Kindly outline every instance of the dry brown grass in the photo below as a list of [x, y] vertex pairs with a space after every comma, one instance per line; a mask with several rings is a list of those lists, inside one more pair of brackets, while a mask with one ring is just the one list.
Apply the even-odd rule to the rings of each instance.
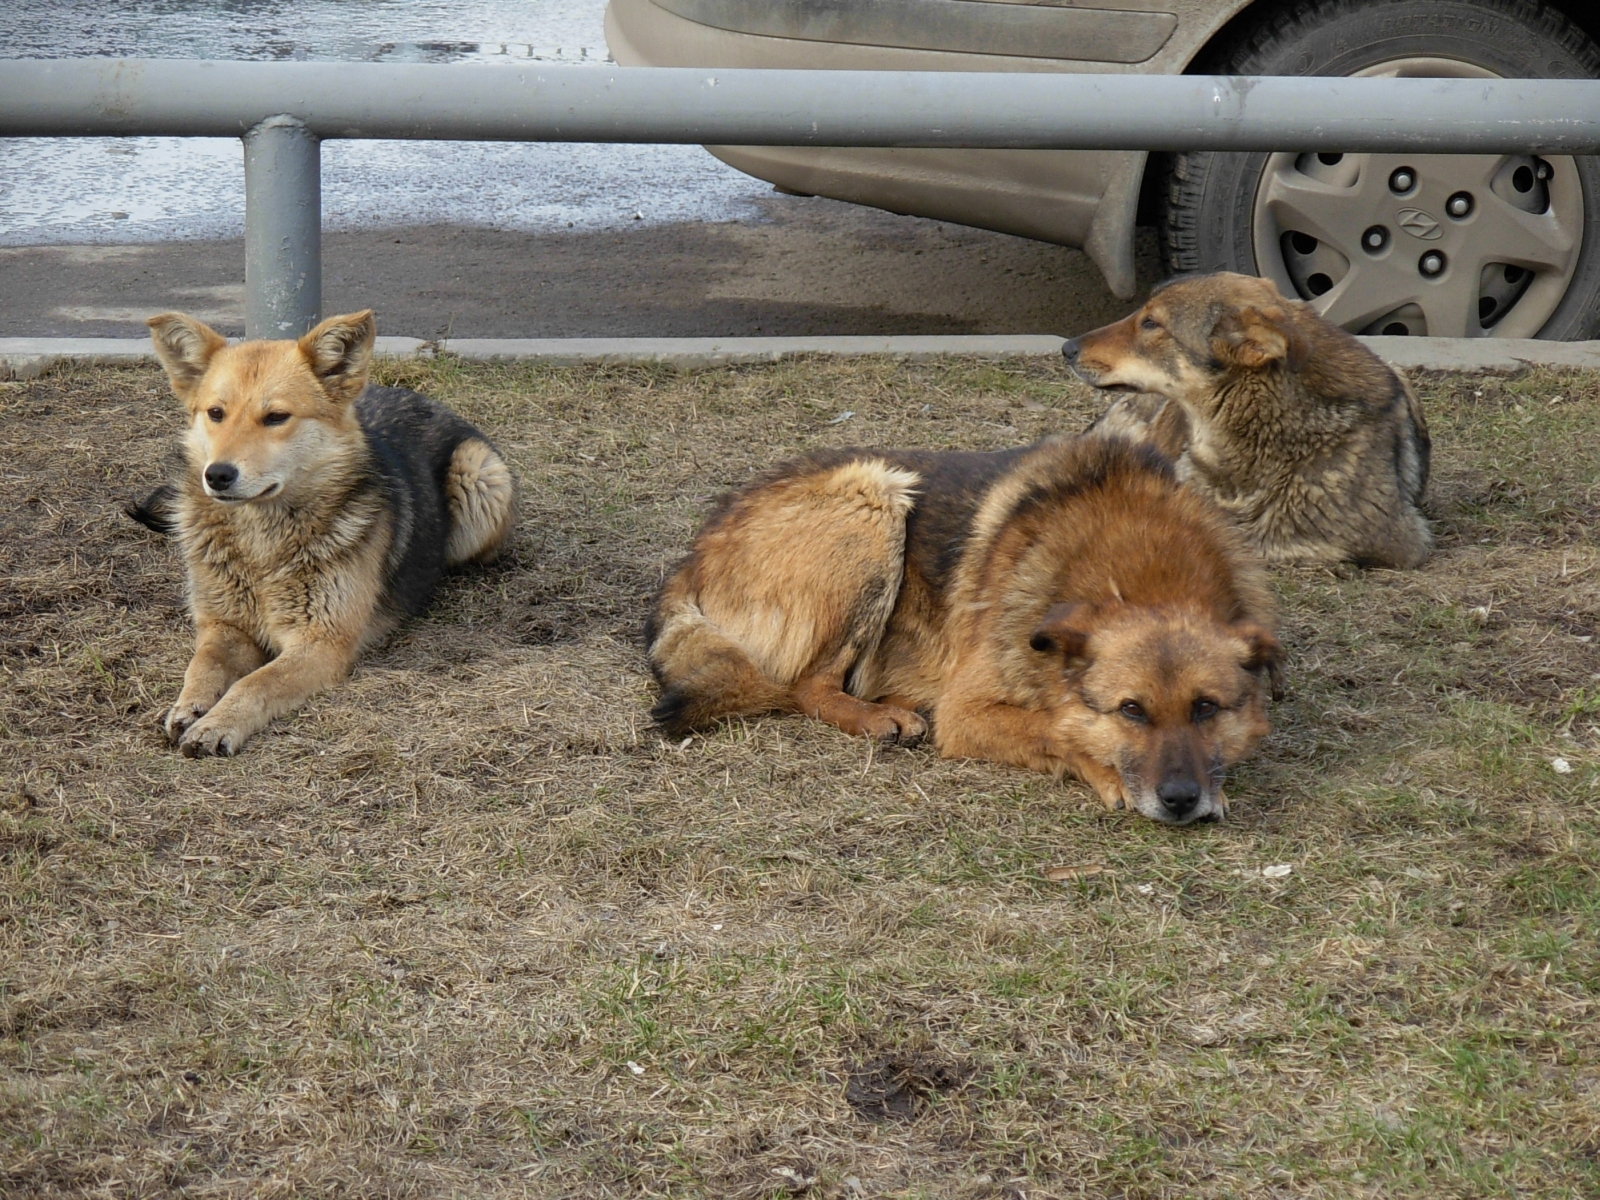
[[[1177, 831], [1093, 809], [1083, 789], [1003, 768], [877, 748], [794, 718], [740, 724], [684, 746], [662, 744], [644, 718], [651, 693], [636, 635], [647, 598], [715, 492], [779, 455], [845, 441], [993, 448], [1083, 424], [1097, 400], [1050, 365], [799, 363], [682, 375], [663, 370], [466, 367], [448, 361], [386, 370], [458, 406], [496, 435], [525, 481], [526, 511], [511, 561], [453, 579], [428, 617], [234, 761], [181, 760], [157, 734], [190, 649], [175, 552], [117, 512], [169, 460], [179, 415], [154, 370], [82, 371], [0, 389], [0, 672], [0, 1190], [9, 1195], [1007, 1196], [1574, 1197], [1600, 1195], [1600, 803], [1597, 511], [1600, 380], [1557, 376], [1423, 382], [1435, 434], [1439, 555], [1422, 573], [1280, 572], [1293, 690], [1259, 759], [1237, 773], [1229, 823]], [[1061, 863], [1094, 867], [1064, 886], [1042, 876]]]

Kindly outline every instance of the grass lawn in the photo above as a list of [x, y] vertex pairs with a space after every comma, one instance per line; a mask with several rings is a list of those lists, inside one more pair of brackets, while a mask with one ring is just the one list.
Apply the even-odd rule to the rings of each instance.
[[1279, 570], [1291, 688], [1259, 757], [1234, 773], [1229, 821], [1178, 830], [1098, 809], [1081, 785], [857, 740], [794, 717], [740, 723], [680, 745], [656, 736], [638, 631], [649, 597], [716, 492], [780, 456], [847, 442], [992, 449], [1083, 426], [1101, 402], [1052, 363], [813, 361], [708, 371], [467, 365], [445, 360], [381, 369], [460, 408], [498, 439], [524, 483], [523, 520], [509, 561], [452, 578], [430, 613], [235, 760], [182, 760], [158, 733], [191, 649], [177, 553], [118, 512], [174, 462], [181, 412], [155, 369], [82, 369], [0, 389], [0, 1194], [43, 1195], [938, 1197], [1596, 1197], [1600, 1178], [1600, 377], [1421, 378], [1435, 449], [1430, 500], [1440, 551], [1419, 573]]

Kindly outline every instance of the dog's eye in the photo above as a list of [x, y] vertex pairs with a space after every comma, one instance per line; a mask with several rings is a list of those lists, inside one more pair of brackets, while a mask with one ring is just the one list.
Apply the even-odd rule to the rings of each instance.
[[267, 426], [276, 426], [287, 422], [290, 418], [291, 414], [284, 412], [269, 412], [263, 418], [263, 424]]
[[1119, 711], [1125, 718], [1142, 723], [1146, 721], [1146, 712], [1139, 703], [1130, 700], [1123, 702], [1120, 706]]
[[1140, 329], [1147, 331], [1157, 331], [1161, 329], [1161, 325], [1157, 321], [1150, 317], [1146, 316], [1141, 320]]
[[213, 406], [207, 410], [207, 416], [211, 421], [219, 423], [224, 419], [225, 415], [224, 409], [219, 406]]
[[1220, 706], [1212, 700], [1202, 698], [1195, 701], [1192, 707], [1192, 717], [1195, 722], [1204, 721], [1214, 716], [1219, 710]]

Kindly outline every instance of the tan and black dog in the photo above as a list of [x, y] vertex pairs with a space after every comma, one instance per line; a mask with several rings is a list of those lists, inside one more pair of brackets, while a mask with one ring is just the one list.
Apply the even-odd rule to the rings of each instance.
[[462, 418], [415, 392], [366, 383], [377, 328], [370, 310], [326, 320], [297, 341], [252, 341], [234, 345], [196, 319], [172, 312], [149, 319], [154, 345], [175, 392], [188, 408], [187, 467], [180, 483], [160, 489], [130, 514], [153, 528], [176, 533], [184, 551], [197, 643], [180, 696], [165, 720], [167, 734], [187, 756], [236, 754], [254, 733], [346, 676], [359, 653], [426, 606], [446, 566], [494, 557], [514, 525], [514, 482], [509, 468], [485, 438]]
[[1264, 674], [1277, 692], [1280, 650], [1273, 633], [1274, 609], [1254, 559], [1220, 511], [1177, 480], [1172, 465], [1153, 450], [1116, 439], [1083, 436], [994, 453], [845, 450], [819, 453], [780, 468], [723, 499], [659, 594], [646, 629], [651, 664], [664, 689], [652, 715], [674, 737], [733, 713], [802, 712], [851, 733], [911, 742], [928, 731], [944, 756], [983, 758], [1085, 779], [1108, 808], [1126, 807], [1175, 825], [1224, 811], [1223, 771], [1250, 752], [1269, 727], [1263, 711]]
[[1215, 499], [1269, 560], [1416, 568], [1431, 551], [1431, 535], [1419, 505], [1427, 482], [1430, 442], [1418, 401], [1404, 379], [1346, 332], [1326, 321], [1304, 302], [1286, 300], [1270, 281], [1237, 274], [1219, 273], [1178, 279], [1156, 290], [1146, 304], [1127, 318], [1066, 342], [1063, 352], [1078, 377], [1095, 386], [1150, 394], [1120, 399], [1097, 424], [1097, 432], [1140, 436], [1177, 461], [1180, 476]]

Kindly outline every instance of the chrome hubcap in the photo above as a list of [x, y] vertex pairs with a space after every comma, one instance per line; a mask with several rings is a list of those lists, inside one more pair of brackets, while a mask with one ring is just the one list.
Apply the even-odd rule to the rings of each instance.
[[[1293, 153], [1270, 155], [1256, 195], [1253, 235], [1258, 269], [1288, 295], [1299, 295], [1335, 323], [1356, 332], [1442, 336], [1534, 337], [1560, 303], [1575, 268], [1583, 236], [1582, 188], [1574, 162], [1568, 157]], [[1411, 59], [1360, 72], [1365, 75], [1486, 76], [1488, 72], [1447, 60]]]

